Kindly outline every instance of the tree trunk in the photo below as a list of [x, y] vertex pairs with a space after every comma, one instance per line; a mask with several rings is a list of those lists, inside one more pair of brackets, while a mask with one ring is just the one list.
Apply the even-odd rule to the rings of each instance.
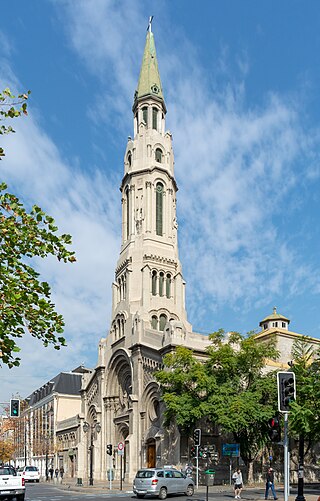
[[248, 468], [248, 476], [247, 480], [248, 484], [253, 484], [254, 480], [253, 473], [253, 460], [250, 461], [249, 460], [247, 464]]

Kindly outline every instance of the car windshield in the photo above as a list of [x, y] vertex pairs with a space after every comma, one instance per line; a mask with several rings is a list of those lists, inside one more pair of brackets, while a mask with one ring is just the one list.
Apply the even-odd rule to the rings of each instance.
[[137, 478], [151, 478], [155, 475], [155, 471], [151, 470], [139, 470], [136, 475]]
[[37, 467], [29, 466], [31, 467], [26, 467], [25, 470], [28, 471], [38, 471]]
[[13, 468], [5, 467], [0, 467], [0, 473], [1, 477], [2, 475], [6, 476], [7, 475], [11, 475], [15, 476], [17, 475], [15, 470]]

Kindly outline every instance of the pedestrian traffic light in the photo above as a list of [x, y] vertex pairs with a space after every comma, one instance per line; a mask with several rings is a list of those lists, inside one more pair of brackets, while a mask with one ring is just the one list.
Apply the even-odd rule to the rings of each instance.
[[197, 456], [196, 451], [196, 447], [191, 447], [190, 452], [190, 456], [191, 458], [195, 458]]
[[278, 390], [278, 410], [281, 412], [290, 412], [290, 408], [291, 404], [296, 398], [296, 393], [295, 376], [294, 372], [277, 372]]
[[268, 432], [271, 442], [275, 442], [276, 443], [281, 441], [281, 428], [280, 423], [278, 417], [275, 417], [268, 420]]
[[194, 440], [194, 445], [196, 446], [200, 446], [201, 440], [201, 429], [195, 429], [194, 432], [193, 436]]
[[112, 444], [107, 444], [107, 454], [111, 456], [112, 454], [112, 448], [113, 450]]
[[20, 400], [18, 399], [10, 399], [10, 417], [19, 417], [20, 415]]

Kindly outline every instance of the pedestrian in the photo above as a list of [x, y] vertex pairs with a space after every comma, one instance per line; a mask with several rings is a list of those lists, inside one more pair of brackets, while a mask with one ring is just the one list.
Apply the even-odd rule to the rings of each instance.
[[243, 480], [241, 471], [239, 467], [238, 467], [234, 473], [232, 477], [233, 481], [234, 481], [234, 485], [235, 499], [241, 499], [241, 492], [243, 488]]
[[53, 476], [54, 470], [52, 466], [49, 468], [49, 472], [51, 480], [53, 479]]
[[59, 470], [57, 467], [55, 470], [55, 478], [57, 479], [59, 474]]
[[267, 472], [266, 479], [266, 483], [265, 500], [269, 499], [268, 498], [269, 489], [271, 489], [274, 500], [276, 500], [278, 499], [275, 491], [274, 482], [274, 472], [272, 467], [269, 467]]
[[63, 479], [64, 471], [64, 469], [62, 465], [60, 468], [60, 473], [61, 481]]

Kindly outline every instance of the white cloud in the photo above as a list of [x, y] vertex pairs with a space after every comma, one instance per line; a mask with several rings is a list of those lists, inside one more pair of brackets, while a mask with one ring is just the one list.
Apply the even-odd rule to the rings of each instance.
[[[97, 357], [97, 344], [100, 338], [106, 335], [111, 311], [111, 284], [120, 247], [120, 206], [116, 180], [107, 176], [100, 170], [88, 169], [87, 173], [78, 171], [77, 166], [68, 164], [61, 158], [57, 147], [39, 126], [31, 106], [28, 118], [17, 121], [15, 125], [16, 133], [2, 138], [2, 143], [6, 151], [5, 160], [1, 162], [1, 174], [8, 184], [10, 191], [18, 195], [28, 207], [35, 203], [39, 205], [56, 220], [60, 233], [70, 233], [73, 238], [72, 248], [76, 251], [77, 263], [67, 265], [52, 258], [37, 261], [37, 266], [42, 278], [51, 284], [53, 299], [59, 312], [63, 314], [66, 323], [65, 332], [68, 346], [59, 351], [41, 346], [39, 342], [28, 335], [18, 341], [21, 351], [22, 366], [18, 369], [10, 369], [2, 368], [2, 378], [5, 383], [0, 390], [4, 395], [2, 401], [20, 388], [20, 394], [24, 396], [62, 370], [71, 370], [82, 362], [86, 365], [94, 364]], [[1, 80], [10, 81], [3, 73]]]
[[[281, 214], [286, 219], [288, 197], [296, 186], [299, 178], [297, 170], [302, 165], [306, 174], [305, 183], [319, 176], [318, 138], [315, 131], [306, 132], [301, 122], [298, 103], [276, 95], [263, 96], [260, 106], [248, 108], [246, 104], [246, 89], [244, 77], [250, 69], [250, 54], [240, 54], [238, 61], [241, 77], [223, 81], [221, 74], [232, 75], [228, 63], [228, 50], [222, 51], [219, 61], [219, 82], [215, 80], [215, 66], [203, 68], [199, 63], [197, 52], [180, 28], [173, 30], [167, 19], [164, 37], [156, 36], [159, 63], [168, 107], [168, 123], [173, 132], [177, 179], [180, 186], [178, 197], [180, 244], [184, 272], [187, 279], [190, 318], [195, 324], [224, 305], [234, 309], [247, 309], [270, 300], [285, 289], [291, 295], [308, 288], [315, 291], [318, 285], [314, 278], [315, 270], [304, 264], [298, 248], [294, 249], [288, 243], [285, 220], [280, 227], [274, 220]], [[45, 373], [51, 377], [61, 370], [69, 369], [95, 356], [99, 339], [106, 331], [111, 308], [110, 287], [119, 250], [120, 230], [120, 199], [116, 183], [97, 168], [94, 175], [87, 175], [75, 165], [62, 159], [56, 146], [31, 115], [18, 123], [16, 136], [7, 138], [7, 159], [1, 166], [5, 176], [27, 203], [37, 203], [54, 216], [61, 230], [72, 234], [78, 262], [71, 266], [64, 266], [51, 260], [39, 263], [40, 272], [53, 284], [54, 298], [66, 321], [69, 348], [56, 353], [50, 349], [45, 350], [28, 337], [23, 342], [23, 365], [20, 371], [9, 372], [14, 377], [6, 380], [7, 388], [16, 388], [15, 379], [20, 374], [30, 374], [36, 366], [39, 379], [26, 379], [26, 393], [43, 383]], [[71, 46], [86, 67], [96, 79], [97, 85], [92, 94], [87, 113], [97, 122], [112, 122], [115, 129], [128, 129], [131, 124], [130, 108], [137, 81], [144, 43], [143, 34], [147, 19], [140, 4], [108, 0], [77, 0], [77, 9], [71, 1], [57, 2], [57, 11]], [[14, 78], [7, 65], [5, 79]]]

